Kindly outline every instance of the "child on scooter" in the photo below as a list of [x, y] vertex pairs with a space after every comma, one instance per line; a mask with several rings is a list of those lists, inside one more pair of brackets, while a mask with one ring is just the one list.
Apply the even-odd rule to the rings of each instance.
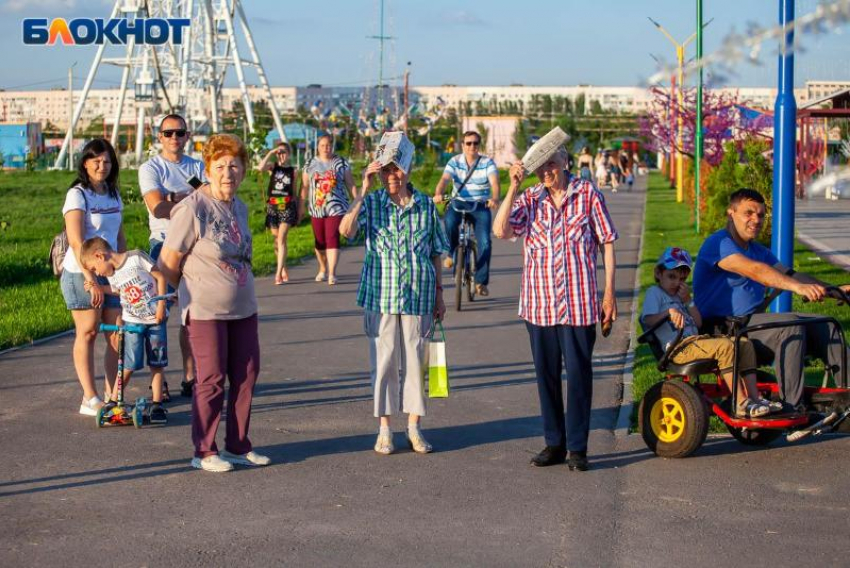
[[[648, 328], [669, 315], [670, 320], [654, 331], [664, 349], [668, 348], [670, 343], [675, 340], [678, 330], [684, 328], [682, 339], [675, 348], [671, 357], [672, 363], [683, 364], [699, 359], [715, 359], [727, 387], [732, 391], [732, 370], [735, 354], [734, 341], [728, 337], [718, 336], [698, 335], [698, 329], [701, 322], [701, 315], [691, 298], [686, 281], [691, 271], [692, 261], [688, 252], [680, 248], [668, 247], [657, 261], [654, 274], [657, 284], [648, 290], [644, 302], [641, 318], [643, 328]], [[737, 417], [758, 417], [782, 409], [781, 403], [769, 401], [760, 397], [757, 388], [755, 370], [757, 366], [754, 346], [743, 337], [738, 346], [738, 368], [741, 379], [738, 383], [737, 407], [734, 411]]]
[[[146, 354], [152, 377], [151, 386], [153, 403], [149, 409], [149, 420], [151, 424], [167, 422], [167, 411], [162, 407], [163, 389], [163, 372], [168, 363], [167, 356], [167, 335], [166, 330], [167, 308], [165, 298], [150, 304], [152, 298], [167, 294], [167, 282], [150, 257], [144, 252], [136, 250], [119, 253], [114, 251], [105, 239], [94, 237], [83, 242], [80, 257], [84, 266], [99, 276], [106, 277], [110, 284], [102, 286], [104, 293], [120, 296], [122, 312], [119, 322], [141, 324], [146, 328], [144, 333], [129, 333], [125, 335], [123, 383], [127, 385], [133, 372], [143, 368]], [[110, 392], [115, 393], [114, 377], [107, 377]], [[96, 284], [86, 282], [86, 289]]]

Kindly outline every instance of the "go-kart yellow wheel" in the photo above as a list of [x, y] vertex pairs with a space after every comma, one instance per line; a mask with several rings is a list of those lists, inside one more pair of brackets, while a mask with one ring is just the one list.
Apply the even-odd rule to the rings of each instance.
[[642, 436], [648, 447], [660, 457], [677, 458], [686, 457], [698, 449], [705, 440], [708, 429], [708, 411], [698, 391], [690, 385], [678, 380], [665, 380], [655, 385], [646, 393], [639, 406], [639, 424]]

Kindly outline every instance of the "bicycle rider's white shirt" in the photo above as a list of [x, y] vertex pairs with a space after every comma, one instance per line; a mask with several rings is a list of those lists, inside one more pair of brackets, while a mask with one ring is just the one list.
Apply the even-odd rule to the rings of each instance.
[[[110, 197], [108, 193], [101, 195], [90, 189], [78, 185], [68, 190], [62, 211], [63, 217], [71, 210], [80, 210], [84, 212], [84, 230], [83, 241], [97, 236], [105, 239], [114, 250], [118, 250], [117, 238], [122, 222], [123, 204], [119, 196], [115, 198]], [[73, 251], [70, 247], [64, 258], [63, 265], [63, 270], [72, 273], [81, 273], [82, 270]], [[85, 191], [85, 198], [80, 192]]]
[[157, 281], [151, 274], [151, 270], [155, 264], [147, 254], [141, 251], [135, 250], [128, 252], [124, 263], [108, 279], [110, 286], [120, 293], [120, 298], [122, 309], [122, 319], [127, 323], [156, 324], [155, 318], [157, 303], [149, 304], [149, 300], [157, 296]]

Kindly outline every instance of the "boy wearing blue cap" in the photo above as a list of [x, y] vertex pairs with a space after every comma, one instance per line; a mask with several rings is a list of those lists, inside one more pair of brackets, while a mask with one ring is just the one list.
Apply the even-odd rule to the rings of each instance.
[[[670, 320], [654, 331], [665, 350], [675, 340], [678, 330], [684, 328], [682, 339], [674, 349], [670, 359], [677, 364], [684, 364], [699, 359], [715, 359], [728, 389], [732, 390], [732, 371], [735, 353], [733, 340], [725, 336], [698, 335], [698, 331], [702, 318], [691, 297], [690, 290], [686, 283], [692, 267], [691, 257], [686, 250], [675, 247], [667, 247], [656, 264], [654, 275], [657, 284], [647, 291], [641, 316], [641, 322], [644, 328], [649, 328], [668, 315]], [[738, 404], [735, 413], [738, 417], [759, 417], [781, 409], [781, 403], [774, 403], [760, 397], [757, 387], [755, 371], [757, 367], [755, 351], [752, 344], [745, 338], [741, 338], [738, 351], [738, 367], [742, 380], [739, 381], [737, 398]]]

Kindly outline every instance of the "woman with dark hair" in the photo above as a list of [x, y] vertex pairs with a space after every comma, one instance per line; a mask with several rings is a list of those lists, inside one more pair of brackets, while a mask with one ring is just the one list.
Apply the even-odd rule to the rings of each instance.
[[332, 138], [328, 135], [319, 136], [317, 144], [317, 155], [306, 164], [302, 176], [302, 200], [308, 204], [311, 216], [315, 242], [315, 252], [320, 267], [315, 279], [318, 283], [326, 279], [329, 285], [337, 284], [336, 269], [339, 258], [339, 225], [349, 206], [349, 191], [353, 197], [357, 191], [348, 161], [333, 152]]
[[[80, 260], [80, 250], [83, 242], [93, 237], [102, 237], [115, 250], [123, 253], [127, 248], [122, 226], [122, 213], [123, 207], [118, 188], [119, 167], [116, 154], [109, 141], [97, 138], [84, 146], [78, 165], [76, 178], [70, 186], [62, 209], [69, 246], [62, 265], [60, 284], [67, 308], [71, 311], [75, 327], [73, 358], [75, 369], [84, 393], [79, 412], [84, 415], [94, 416], [103, 404], [96, 391], [94, 375], [94, 346], [99, 322], [114, 324], [121, 312], [120, 299], [113, 295], [104, 295], [101, 285], [107, 284], [106, 278], [101, 278], [84, 268]], [[107, 344], [104, 365], [107, 376], [115, 376], [117, 372], [117, 352], [110, 333], [106, 334]]]

